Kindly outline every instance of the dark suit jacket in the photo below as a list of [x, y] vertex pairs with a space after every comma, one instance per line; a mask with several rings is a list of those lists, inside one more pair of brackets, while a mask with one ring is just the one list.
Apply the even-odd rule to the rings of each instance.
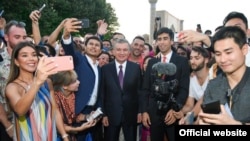
[[[183, 57], [179, 56], [175, 53], [173, 52], [170, 62], [174, 63], [176, 65], [177, 69], [175, 75], [171, 76], [166, 76], [165, 80], [167, 81], [172, 80], [176, 78], [178, 81], [178, 83], [177, 92], [173, 94], [176, 99], [177, 103], [183, 106], [185, 103], [188, 96], [189, 90], [190, 70], [189, 64], [187, 59]], [[153, 91], [152, 86], [154, 82], [155, 81], [153, 76], [152, 75], [153, 71], [152, 70], [152, 66], [156, 63], [161, 61], [161, 59], [153, 58], [148, 63], [148, 65], [144, 76], [143, 87], [145, 99], [143, 101], [143, 112], [147, 112], [151, 111], [152, 112], [156, 110], [156, 103], [154, 99], [154, 98], [151, 97]]]
[[108, 116], [110, 126], [111, 125], [116, 125], [114, 126], [120, 125], [122, 121], [130, 125], [136, 124], [137, 122], [137, 114], [140, 113], [139, 109], [141, 97], [141, 72], [140, 67], [138, 64], [128, 61], [127, 62], [124, 77], [123, 89], [120, 87], [119, 80], [115, 63], [115, 61], [103, 66], [102, 69], [101, 90], [102, 108], [104, 112], [105, 115]]
[[[96, 77], [93, 70], [88, 61], [85, 55], [82, 55], [79, 51], [75, 51], [73, 46], [73, 40], [70, 45], [65, 45], [62, 40], [62, 46], [65, 52], [65, 55], [71, 55], [73, 58], [74, 65], [74, 69], [76, 72], [78, 76], [78, 79], [80, 82], [78, 90], [75, 94], [75, 110], [76, 114], [83, 113], [83, 111], [85, 107], [88, 103], [90, 99], [94, 87], [95, 81], [95, 77]], [[100, 70], [98, 66], [99, 74], [99, 79], [100, 77]], [[96, 99], [99, 100], [99, 98]]]

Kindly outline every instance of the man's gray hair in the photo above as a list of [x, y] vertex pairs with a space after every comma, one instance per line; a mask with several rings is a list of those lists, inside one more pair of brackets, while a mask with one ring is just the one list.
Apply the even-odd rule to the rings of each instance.
[[131, 47], [129, 42], [125, 39], [116, 39], [114, 42], [113, 49], [115, 49], [118, 43], [119, 44], [124, 44], [124, 43], [128, 45], [130, 51], [131, 51]]

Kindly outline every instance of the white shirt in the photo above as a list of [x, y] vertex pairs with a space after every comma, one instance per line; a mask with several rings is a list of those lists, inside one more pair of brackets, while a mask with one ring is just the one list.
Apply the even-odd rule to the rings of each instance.
[[205, 81], [202, 85], [200, 85], [196, 76], [195, 75], [191, 77], [190, 76], [190, 81], [189, 92], [189, 96], [194, 98], [194, 99], [198, 100], [202, 97], [204, 93], [206, 88], [209, 81], [209, 77], [208, 75]]
[[248, 46], [248, 53], [246, 55], [245, 62], [246, 66], [250, 67], [250, 46]]
[[119, 75], [120, 67], [118, 66], [122, 65], [123, 76], [125, 76], [125, 73], [127, 61], [126, 61], [122, 64], [118, 63], [115, 59], [116, 68], [117, 72], [117, 75]]
[[172, 50], [166, 55], [161, 54], [161, 62], [163, 62], [163, 58], [166, 57], [166, 63], [169, 63], [172, 55], [173, 54]]
[[88, 61], [94, 72], [95, 76], [95, 82], [94, 87], [92, 92], [91, 97], [87, 105], [91, 106], [95, 105], [96, 101], [97, 101], [98, 85], [99, 79], [98, 64], [96, 61], [95, 65], [93, 61], [90, 57], [89, 58], [87, 54], [86, 57]]
[[[89, 55], [86, 55], [86, 57], [90, 65], [94, 72], [95, 76], [95, 82], [94, 87], [92, 92], [91, 97], [87, 105], [91, 106], [95, 105], [96, 101], [97, 101], [98, 85], [99, 78], [98, 65], [98, 61], [96, 61], [95, 65], [93, 61], [90, 57], [87, 56]], [[71, 42], [71, 35], [69, 39], [63, 39], [63, 37], [62, 37], [64, 44], [70, 44]]]

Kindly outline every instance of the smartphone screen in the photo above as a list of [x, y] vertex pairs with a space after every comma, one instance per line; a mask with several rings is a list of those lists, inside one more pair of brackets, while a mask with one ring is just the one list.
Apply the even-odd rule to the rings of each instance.
[[89, 19], [85, 18], [83, 19], [78, 19], [83, 22], [82, 23], [82, 25], [81, 23], [82, 28], [89, 28], [90, 24], [90, 23]]
[[46, 6], [44, 3], [40, 9], [39, 7], [39, 12], [43, 12], [42, 11]]
[[72, 56], [57, 56], [55, 57], [49, 57], [45, 59], [45, 61], [48, 60], [46, 61], [50, 60], [54, 60], [54, 62], [49, 65], [58, 66], [54, 69], [58, 72], [63, 71], [73, 70], [74, 68], [73, 60]]
[[220, 105], [220, 101], [219, 100], [217, 101], [211, 102], [206, 104], [202, 104], [201, 107], [204, 113], [217, 114], [219, 114], [221, 112]]
[[179, 38], [179, 34], [180, 33], [176, 32], [174, 34], [174, 42], [178, 42]]

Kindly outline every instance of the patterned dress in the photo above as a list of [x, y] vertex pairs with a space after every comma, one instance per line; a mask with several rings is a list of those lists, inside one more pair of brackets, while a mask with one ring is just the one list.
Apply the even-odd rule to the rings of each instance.
[[[76, 118], [75, 111], [75, 94], [73, 93], [67, 97], [65, 97], [61, 91], [55, 91], [55, 100], [57, 104], [57, 106], [60, 111], [61, 115], [63, 119], [64, 124], [66, 124], [70, 126], [72, 126], [72, 123], [74, 123]], [[72, 140], [70, 141], [76, 141], [76, 139], [75, 134], [72, 134], [68, 133], [70, 137], [68, 137]]]
[[14, 140], [17, 141], [56, 141], [57, 134], [56, 133], [55, 111], [52, 107], [51, 98], [52, 100], [52, 98], [49, 91], [48, 90], [46, 83], [39, 89], [39, 90], [33, 102], [29, 111], [23, 116], [19, 116], [15, 115], [15, 131]]

